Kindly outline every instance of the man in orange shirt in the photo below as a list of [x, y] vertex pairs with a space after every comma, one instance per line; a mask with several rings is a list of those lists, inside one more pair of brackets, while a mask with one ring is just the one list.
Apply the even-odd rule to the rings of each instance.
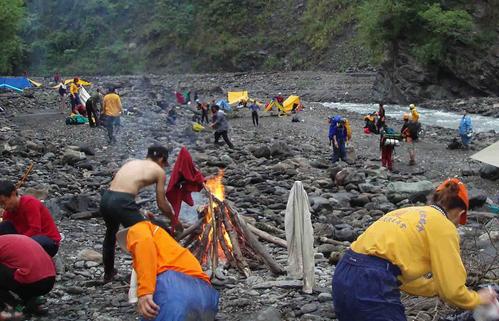
[[137, 292], [139, 313], [145, 318], [157, 321], [182, 321], [186, 320], [207, 321], [213, 321], [218, 311], [219, 294], [211, 285], [208, 276], [203, 272], [200, 264], [191, 252], [179, 244], [163, 229], [148, 221], [143, 221], [117, 233], [118, 243], [122, 249], [131, 253], [133, 260], [133, 267], [137, 275]]
[[108, 132], [108, 142], [111, 144], [116, 142], [116, 138], [114, 136], [114, 127], [120, 125], [120, 116], [122, 112], [122, 106], [120, 98], [116, 93], [115, 88], [110, 88], [107, 94], [104, 96], [102, 106], [102, 113], [105, 126]]

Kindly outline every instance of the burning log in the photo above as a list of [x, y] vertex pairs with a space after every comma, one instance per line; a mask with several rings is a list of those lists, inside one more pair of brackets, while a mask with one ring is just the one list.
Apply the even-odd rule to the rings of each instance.
[[181, 241], [183, 239], [188, 236], [192, 236], [194, 234], [193, 232], [197, 229], [201, 227], [205, 219], [202, 217], [195, 223], [188, 228], [184, 230], [184, 231], [177, 239], [177, 241]]
[[[250, 262], [252, 267], [260, 267], [262, 262], [266, 264], [274, 274], [284, 274], [284, 268], [274, 260], [263, 245], [259, 242], [258, 237], [286, 248], [286, 242], [281, 239], [247, 224], [244, 220], [224, 198], [224, 188], [222, 183], [223, 171], [215, 177], [210, 179], [206, 182], [205, 189], [208, 194], [208, 204], [202, 212], [202, 217], [191, 226], [184, 231], [179, 240], [185, 239], [184, 246], [189, 247], [196, 257], [208, 270], [217, 271], [220, 263], [226, 263], [238, 270], [247, 277], [250, 275]], [[217, 273], [211, 273], [213, 278]]]

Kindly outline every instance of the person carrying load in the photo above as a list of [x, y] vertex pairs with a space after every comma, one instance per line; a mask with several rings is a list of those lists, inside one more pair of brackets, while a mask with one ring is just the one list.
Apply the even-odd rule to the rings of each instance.
[[133, 268], [137, 277], [137, 290], [130, 289], [130, 302], [134, 302], [138, 296], [138, 311], [145, 319], [157, 321], [182, 321], [186, 320], [205, 321], [213, 321], [218, 311], [219, 293], [213, 288], [207, 275], [203, 272], [200, 264], [191, 252], [176, 242], [165, 230], [150, 222], [144, 221], [118, 232], [116, 236], [120, 247], [131, 254], [133, 259]]
[[401, 129], [401, 134], [404, 139], [408, 145], [409, 161], [409, 165], [415, 165], [416, 163], [415, 158], [416, 154], [415, 147], [415, 143], [418, 139], [419, 122], [410, 121], [410, 117], [408, 113], [404, 113], [403, 118], [404, 123]]
[[365, 116], [364, 118], [365, 124], [364, 129], [364, 133], [368, 134], [372, 133], [377, 134], [379, 133], [376, 124], [376, 112], [374, 112], [370, 114]]
[[345, 119], [338, 115], [337, 116], [331, 117], [329, 119], [330, 126], [328, 135], [330, 143], [333, 148], [332, 162], [335, 163], [339, 161], [340, 159], [347, 162], [346, 149], [347, 134], [347, 130], [345, 126]]
[[332, 284], [334, 308], [339, 321], [357, 321], [380, 320], [406, 321], [404, 307], [400, 300], [400, 290], [412, 295], [428, 297], [438, 296], [448, 303], [463, 309], [472, 310], [480, 305], [492, 303], [497, 297], [496, 293], [485, 288], [476, 292], [466, 287], [466, 271], [461, 258], [457, 226], [466, 224], [469, 207], [468, 191], [460, 180], [453, 178], [446, 180], [437, 187], [430, 206], [407, 207], [390, 212], [375, 222], [351, 245], [335, 268]]
[[419, 113], [418, 113], [415, 105], [414, 104], [410, 104], [409, 108], [411, 113], [411, 121], [415, 122], [419, 122], [419, 117], [420, 117]]
[[393, 169], [393, 153], [395, 146], [399, 146], [399, 142], [402, 138], [401, 135], [396, 133], [392, 128], [385, 127], [381, 130], [380, 135], [380, 145], [382, 166], [386, 168], [390, 171], [394, 170]]

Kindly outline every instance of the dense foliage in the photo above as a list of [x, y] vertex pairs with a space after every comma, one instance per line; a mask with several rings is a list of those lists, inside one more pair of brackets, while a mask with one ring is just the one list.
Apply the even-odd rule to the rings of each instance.
[[22, 48], [22, 43], [18, 36], [19, 27], [24, 13], [23, 1], [19, 0], [0, 0], [0, 73], [9, 73], [13, 72], [14, 67], [20, 63], [19, 58], [23, 55], [21, 54]]
[[[0, 69], [1, 73], [18, 72], [26, 68], [33, 74], [52, 74], [56, 69], [64, 73], [95, 74], [107, 74], [173, 71], [179, 72], [324, 69], [342, 71], [349, 67], [364, 67], [371, 61], [379, 61], [402, 41], [410, 46], [410, 52], [423, 63], [437, 63], [444, 59], [449, 47], [458, 42], [473, 45], [478, 37], [465, 0], [209, 0], [52, 0], [0, 0]], [[492, 33], [478, 33], [494, 38], [496, 20], [490, 18]]]
[[401, 42], [409, 44], [412, 54], [423, 64], [438, 63], [444, 59], [448, 49], [458, 42], [472, 44], [473, 36], [473, 21], [471, 15], [466, 11], [460, 8], [460, 4], [456, 3], [453, 8], [442, 9], [441, 1], [429, 0], [370, 0], [363, 3], [359, 10], [360, 36], [372, 51], [374, 57], [382, 58], [387, 50], [394, 53]]

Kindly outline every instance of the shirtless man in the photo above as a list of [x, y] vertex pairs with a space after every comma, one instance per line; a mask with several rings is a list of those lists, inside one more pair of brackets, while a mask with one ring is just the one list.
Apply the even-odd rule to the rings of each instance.
[[135, 198], [141, 189], [152, 184], [156, 184], [156, 198], [159, 209], [174, 223], [174, 213], [172, 208], [165, 196], [165, 188], [166, 176], [164, 168], [168, 166], [168, 151], [164, 146], [154, 145], [148, 148], [147, 156], [145, 160], [132, 160], [123, 165], [115, 175], [109, 188], [102, 197], [100, 205], [100, 209], [106, 224], [106, 232], [103, 245], [104, 283], [111, 282], [117, 272], [114, 268], [114, 264], [116, 237], [120, 224], [126, 228], [146, 219], [141, 213], [139, 205], [135, 203]]

